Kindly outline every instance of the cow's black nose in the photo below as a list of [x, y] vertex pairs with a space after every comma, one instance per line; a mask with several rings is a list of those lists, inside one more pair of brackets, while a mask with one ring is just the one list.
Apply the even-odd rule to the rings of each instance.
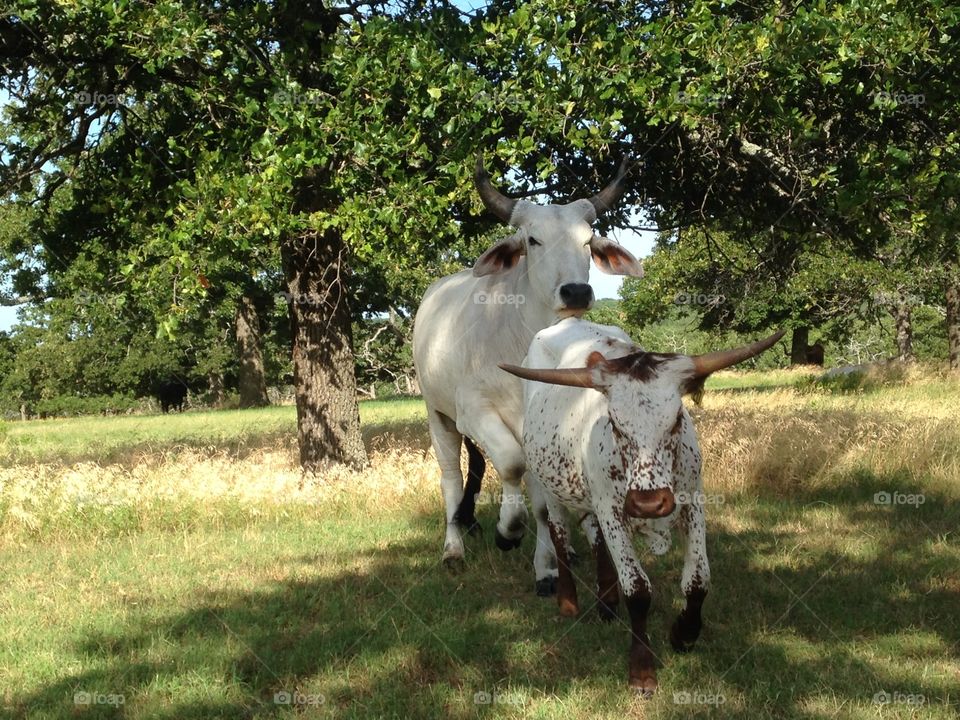
[[560, 286], [560, 298], [567, 309], [575, 310], [586, 309], [590, 307], [594, 299], [593, 291], [590, 285], [585, 283], [570, 283]]

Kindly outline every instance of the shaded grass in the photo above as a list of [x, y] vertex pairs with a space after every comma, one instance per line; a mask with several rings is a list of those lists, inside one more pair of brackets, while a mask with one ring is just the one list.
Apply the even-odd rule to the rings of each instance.
[[[426, 448], [422, 406], [415, 401], [365, 405], [361, 410], [372, 455], [372, 469], [302, 482], [292, 449], [262, 443], [242, 456], [195, 445], [144, 458], [137, 467], [32, 465], [0, 474], [0, 563], [6, 569], [0, 595], [0, 715], [31, 718], [488, 717], [952, 718], [956, 716], [960, 603], [958, 521], [960, 432], [940, 404], [956, 401], [957, 392], [931, 403], [915, 388], [884, 387], [869, 395], [776, 388], [708, 392], [696, 416], [704, 450], [713, 588], [706, 602], [704, 635], [693, 654], [677, 655], [668, 648], [667, 629], [679, 607], [680, 550], [643, 560], [656, 588], [649, 629], [660, 662], [660, 693], [650, 702], [635, 700], [626, 690], [627, 621], [602, 625], [590, 611], [593, 570], [584, 560], [576, 567], [583, 614], [576, 622], [559, 618], [554, 603], [532, 594], [532, 537], [517, 551], [503, 555], [492, 544], [497, 507], [481, 504], [478, 515], [486, 535], [467, 539], [467, 570], [453, 577], [439, 567], [443, 523], [435, 463]], [[75, 706], [76, 692], [123, 695], [124, 705]], [[876, 504], [878, 492], [924, 497], [923, 504]], [[276, 704], [277, 692], [291, 692], [323, 704]], [[590, 555], [579, 534], [575, 540], [582, 559]], [[500, 701], [476, 704], [478, 692]], [[876, 704], [879, 691], [898, 702]], [[724, 702], [677, 703], [686, 698]]]

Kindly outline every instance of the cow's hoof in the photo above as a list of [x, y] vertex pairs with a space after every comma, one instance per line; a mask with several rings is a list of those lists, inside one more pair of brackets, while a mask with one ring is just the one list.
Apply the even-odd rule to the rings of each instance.
[[600, 601], [597, 606], [599, 618], [604, 622], [611, 622], [616, 619], [618, 615], [616, 606], [609, 605], [602, 601]]
[[571, 547], [568, 551], [567, 556], [568, 566], [573, 566], [577, 564], [579, 560], [579, 555]]
[[579, 607], [574, 600], [565, 598], [558, 601], [559, 613], [562, 617], [575, 618], [579, 615]]
[[693, 649], [694, 645], [700, 634], [700, 624], [695, 625], [683, 623], [679, 615], [672, 625], [669, 636], [671, 645], [676, 652], [681, 653], [686, 653]]
[[541, 597], [548, 597], [556, 594], [556, 588], [557, 578], [554, 576], [547, 576], [547, 577], [535, 580], [535, 590], [537, 595]]
[[497, 547], [502, 551], [506, 552], [520, 547], [522, 539], [522, 535], [516, 538], [506, 538], [496, 527], [495, 534], [495, 542]]
[[453, 554], [447, 555], [445, 554], [442, 559], [442, 564], [450, 573], [455, 574], [462, 573], [465, 569], [465, 561], [463, 556]]

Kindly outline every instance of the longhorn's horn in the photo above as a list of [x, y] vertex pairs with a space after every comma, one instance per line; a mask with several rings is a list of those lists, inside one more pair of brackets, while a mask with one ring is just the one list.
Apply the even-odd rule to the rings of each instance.
[[625, 155], [618, 169], [616, 176], [598, 193], [589, 199], [595, 210], [596, 216], [600, 216], [614, 207], [623, 195], [626, 189], [626, 184], [625, 180], [629, 167], [631, 159], [630, 155]]
[[742, 347], [709, 353], [701, 355], [691, 356], [694, 366], [695, 377], [704, 378], [714, 372], [731, 366], [762, 353], [771, 347], [784, 336], [786, 329], [780, 331], [764, 339]]
[[591, 368], [537, 369], [504, 364], [499, 364], [499, 368], [524, 379], [553, 384], [577, 387], [595, 388]]
[[490, 181], [490, 177], [483, 164], [482, 156], [478, 155], [475, 172], [475, 183], [480, 196], [486, 208], [504, 222], [509, 223], [517, 200], [508, 198], [497, 190]]

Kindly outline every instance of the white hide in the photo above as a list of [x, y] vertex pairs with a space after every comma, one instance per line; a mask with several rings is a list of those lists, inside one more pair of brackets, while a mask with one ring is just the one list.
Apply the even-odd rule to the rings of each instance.
[[[454, 515], [464, 495], [460, 453], [462, 435], [471, 438], [492, 462], [503, 484], [498, 532], [509, 539], [522, 537], [526, 511], [519, 483], [524, 471], [524, 456], [520, 443], [522, 423], [522, 389], [520, 380], [498, 369], [498, 363], [520, 364], [534, 335], [566, 312], [581, 313], [583, 309], [566, 311], [559, 292], [563, 284], [588, 284], [590, 256], [605, 273], [642, 275], [639, 262], [614, 242], [595, 235], [590, 225], [597, 215], [591, 202], [583, 200], [564, 205], [539, 206], [523, 200], [516, 203], [510, 222], [518, 231], [486, 252], [473, 268], [441, 279], [428, 289], [416, 317], [413, 339], [414, 362], [427, 409], [432, 441], [441, 469], [441, 485], [446, 507], [447, 528], [443, 556], [445, 561], [463, 559], [464, 548]], [[538, 525], [535, 567], [537, 580], [556, 575], [556, 561], [545, 520], [546, 508], [538, 487], [528, 483]]]

